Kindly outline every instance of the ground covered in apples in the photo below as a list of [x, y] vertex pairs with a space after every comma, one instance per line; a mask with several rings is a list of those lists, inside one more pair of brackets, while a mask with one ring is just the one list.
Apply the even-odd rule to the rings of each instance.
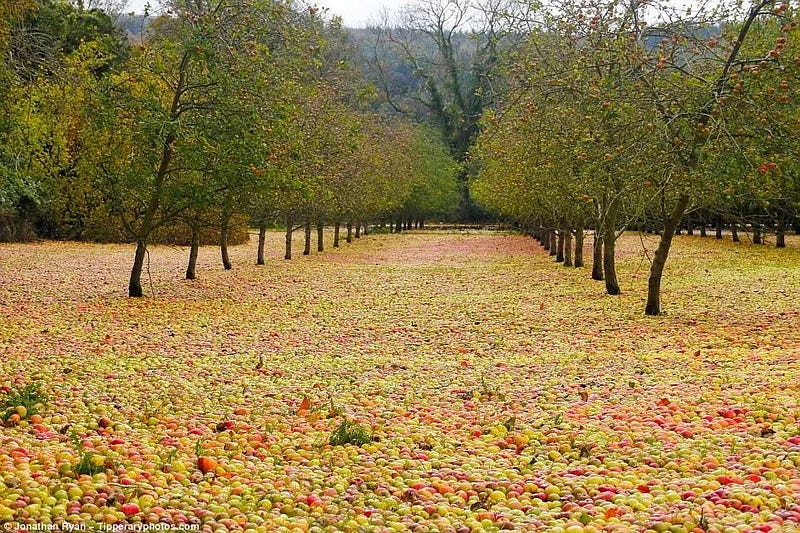
[[232, 248], [233, 272], [220, 269], [215, 249], [202, 249], [196, 282], [181, 280], [188, 250], [153, 247], [144, 282], [147, 299], [125, 298], [131, 246], [48, 243], [0, 246], [0, 382], [6, 427], [0, 428], [0, 521], [8, 524], [191, 523], [206, 531], [473, 531], [507, 529], [577, 533], [599, 531], [794, 531], [800, 529], [800, 319], [800, 241], [792, 236], [787, 250], [678, 236], [668, 265], [663, 296], [666, 316], [643, 316], [648, 264], [656, 239], [625, 234], [619, 243], [622, 296], [606, 296], [587, 270], [560, 267], [530, 239], [514, 235], [457, 232], [370, 235], [340, 249], [283, 262], [280, 233], [270, 234], [268, 265], [255, 267], [255, 242]]

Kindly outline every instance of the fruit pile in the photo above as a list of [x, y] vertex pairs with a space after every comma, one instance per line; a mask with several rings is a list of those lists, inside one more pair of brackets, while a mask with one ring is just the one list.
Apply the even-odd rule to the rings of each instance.
[[[208, 256], [197, 282], [176, 281], [184, 255], [170, 247], [153, 249], [153, 298], [129, 301], [122, 293], [129, 252], [125, 247], [60, 244], [2, 245], [0, 297], [2, 372], [0, 376], [0, 523], [134, 523], [196, 524], [206, 531], [479, 531], [518, 530], [581, 533], [605, 531], [740, 532], [800, 530], [800, 332], [795, 296], [800, 293], [800, 248], [795, 240], [783, 251], [679, 237], [665, 286], [666, 317], [644, 317], [641, 308], [646, 281], [638, 235], [620, 239], [622, 296], [610, 298], [583, 270], [560, 267], [525, 237], [478, 234], [371, 235], [350, 248], [289, 263], [248, 266], [253, 244], [234, 248], [235, 271], [223, 273]], [[92, 280], [74, 270], [49, 268], [47, 262], [85, 267]], [[64, 283], [81, 289], [64, 292]]]

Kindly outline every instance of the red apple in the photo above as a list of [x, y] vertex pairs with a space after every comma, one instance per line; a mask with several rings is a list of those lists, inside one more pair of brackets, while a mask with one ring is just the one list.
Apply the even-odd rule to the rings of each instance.
[[121, 506], [121, 511], [128, 517], [132, 516], [140, 512], [140, 509], [138, 505], [134, 503], [126, 503]]

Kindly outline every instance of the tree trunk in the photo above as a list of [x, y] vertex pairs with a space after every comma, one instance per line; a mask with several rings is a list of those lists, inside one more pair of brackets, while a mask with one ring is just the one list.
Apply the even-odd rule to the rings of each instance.
[[763, 244], [762, 231], [760, 224], [754, 224], [752, 225], [753, 229], [753, 244], [754, 244], [758, 245]]
[[397, 217], [399, 218], [397, 220], [395, 223], [395, 233], [401, 233], [402, 231], [402, 218]]
[[290, 216], [287, 216], [286, 223], [285, 248], [285, 260], [292, 260], [292, 244], [293, 222]]
[[693, 236], [694, 234], [693, 224], [691, 218], [687, 217], [686, 225], [687, 231], [687, 235]]
[[603, 267], [605, 280], [606, 290], [609, 295], [619, 295], [621, 292], [617, 278], [615, 260], [616, 223], [619, 206], [618, 201], [615, 199], [610, 202], [603, 227]]
[[389, 233], [392, 234], [394, 233], [394, 222], [390, 217], [388, 225], [389, 229]]
[[368, 224], [364, 223], [363, 226], [363, 235], [365, 236], [369, 235], [369, 229]]
[[346, 238], [346, 242], [348, 243], [352, 243], [353, 237], [353, 226], [351, 222], [348, 222], [346, 226], [347, 231]]
[[719, 240], [723, 238], [723, 220], [721, 216], [718, 216], [715, 222], [715, 238]]
[[575, 235], [575, 242], [574, 263], [575, 268], [584, 267], [583, 249], [584, 243], [584, 235], [583, 228], [581, 227], [576, 230]]
[[703, 237], [707, 237], [707, 234], [705, 222], [700, 225], [700, 236]]
[[673, 237], [688, 205], [690, 199], [689, 195], [684, 193], [680, 195], [676, 204], [669, 217], [665, 220], [663, 232], [651, 266], [648, 284], [648, 291], [647, 302], [645, 312], [646, 315], [655, 316], [661, 314], [660, 297], [660, 290], [663, 273], [669, 253]]
[[736, 222], [732, 222], [731, 225], [732, 241], [736, 243], [740, 242], [740, 238], [738, 234], [738, 226]]
[[572, 231], [568, 229], [563, 230], [564, 238], [564, 259], [563, 266], [568, 267], [573, 267], [573, 261], [572, 254], [573, 250], [572, 245], [573, 247]]
[[593, 259], [592, 276], [591, 274], [592, 280], [603, 281], [604, 277], [603, 268], [603, 243], [602, 236], [598, 230], [595, 229], [593, 241]]
[[777, 222], [776, 229], [776, 248], [785, 248], [786, 246], [785, 238], [786, 230], [786, 225], [785, 221], [783, 217], [779, 215]]
[[610, 295], [619, 295], [621, 292], [618, 282], [615, 265], [615, 236], [612, 231], [612, 235], [609, 239], [608, 232], [603, 238], [603, 268], [605, 280], [606, 292]]
[[259, 227], [259, 235], [257, 257], [257, 265], [265, 265], [265, 255], [264, 257], [265, 248], [266, 226], [262, 223]]
[[338, 248], [340, 243], [339, 244], [340, 238], [340, 222], [337, 221], [334, 226], [334, 237], [333, 246], [334, 248]]
[[143, 297], [143, 292], [141, 282], [141, 277], [145, 256], [147, 250], [145, 241], [141, 239], [137, 241], [137, 246], [135, 254], [135, 258], [130, 277], [129, 284], [129, 297]]
[[199, 244], [200, 240], [199, 235], [199, 229], [193, 226], [191, 229], [191, 239], [189, 260], [185, 276], [186, 280], [192, 280], [196, 279], [196, 265], [199, 252]]
[[303, 255], [310, 255], [311, 251], [311, 222], [306, 221], [304, 228], [304, 248]]
[[317, 223], [317, 252], [324, 252], [324, 227], [322, 223]]
[[354, 235], [356, 239], [360, 239], [361, 237], [361, 225], [360, 223], [356, 223], [355, 226], [355, 233]]
[[540, 230], [541, 242], [544, 250], [548, 250], [549, 252], [551, 245], [550, 236], [550, 232], [547, 230], [542, 229], [544, 230]]
[[[169, 133], [164, 140], [161, 159], [152, 190], [137, 238], [137, 245], [134, 262], [129, 281], [129, 297], [143, 297], [143, 292], [141, 282], [141, 276], [147, 249], [146, 241], [150, 236], [156, 224], [156, 217], [161, 205], [164, 185], [173, 155], [173, 143], [176, 135]], [[173, 103], [172, 116], [175, 117], [176, 99]], [[179, 81], [178, 90], [182, 89], [182, 85]]]
[[549, 237], [550, 245], [549, 256], [557, 256], [558, 252], [558, 240], [557, 235], [553, 229], [549, 229], [548, 231]]
[[229, 257], [228, 248], [229, 222], [229, 217], [224, 217], [222, 222], [220, 234], [220, 245], [221, 255], [223, 266], [225, 270], [232, 270], [232, 265]]
[[425, 229], [425, 221], [424, 219], [420, 219], [419, 222], [419, 229], [421, 230]]
[[563, 231], [557, 231], [557, 243], [556, 258], [556, 262], [564, 262], [564, 251], [565, 237]]

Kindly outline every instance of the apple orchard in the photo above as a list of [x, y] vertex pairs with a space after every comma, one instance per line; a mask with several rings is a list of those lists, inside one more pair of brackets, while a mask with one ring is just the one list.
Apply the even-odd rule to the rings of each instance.
[[375, 28], [347, 29], [325, 9], [275, 0], [170, 1], [145, 15], [124, 15], [114, 1], [21, 0], [0, 5], [0, 527], [6, 530], [174, 530], [268, 532], [479, 532], [483, 531], [733, 533], [800, 531], [800, 174], [798, 170], [800, 99], [798, 2], [766, 0], [678, 6], [653, 0], [517, 1], [417, 0]]

